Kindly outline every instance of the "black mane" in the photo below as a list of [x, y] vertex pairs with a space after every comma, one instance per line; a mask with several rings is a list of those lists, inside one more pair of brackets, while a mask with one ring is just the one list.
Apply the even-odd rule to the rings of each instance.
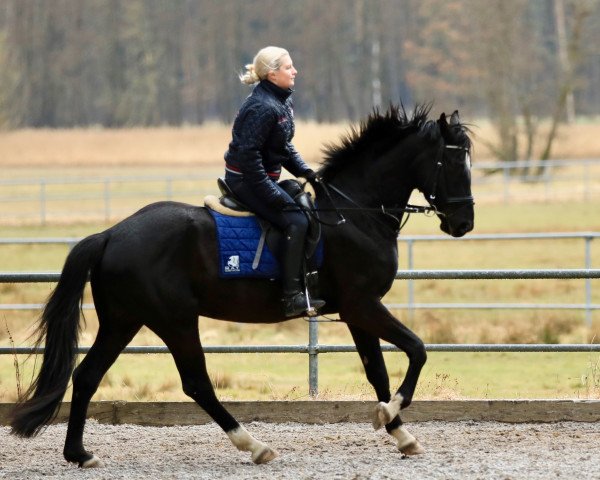
[[322, 178], [329, 181], [343, 167], [364, 157], [364, 153], [369, 152], [371, 156], [385, 151], [409, 135], [415, 133], [421, 133], [434, 136], [440, 135], [435, 121], [428, 120], [428, 116], [431, 109], [431, 104], [416, 105], [410, 117], [403, 105], [397, 106], [392, 106], [383, 114], [376, 109], [366, 120], [360, 123], [359, 128], [351, 126], [350, 131], [341, 141], [339, 145], [329, 144], [323, 149], [324, 160], [319, 171]]

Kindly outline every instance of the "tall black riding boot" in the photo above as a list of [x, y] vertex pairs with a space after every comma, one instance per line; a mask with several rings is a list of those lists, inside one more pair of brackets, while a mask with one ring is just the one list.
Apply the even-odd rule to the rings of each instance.
[[[293, 317], [307, 312], [308, 306], [306, 295], [303, 289], [302, 272], [301, 274], [304, 251], [305, 236], [300, 228], [295, 225], [289, 225], [284, 232], [284, 243], [281, 262], [282, 270], [283, 296], [284, 309], [286, 317]], [[310, 306], [316, 310], [324, 306], [325, 302], [322, 300], [310, 298]]]

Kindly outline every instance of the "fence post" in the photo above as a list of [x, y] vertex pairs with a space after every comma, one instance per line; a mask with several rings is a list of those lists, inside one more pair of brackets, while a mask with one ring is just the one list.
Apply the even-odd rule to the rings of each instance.
[[[408, 317], [409, 321], [412, 321], [414, 316], [414, 281], [410, 278], [407, 285], [408, 293]], [[413, 270], [414, 266], [413, 249], [414, 241], [410, 238], [407, 242], [407, 249], [408, 263], [407, 267], [409, 271]]]
[[318, 394], [318, 322], [316, 318], [312, 318], [308, 320], [309, 326], [309, 343], [308, 347], [309, 359], [309, 396], [315, 398]]
[[[585, 301], [586, 306], [585, 315], [586, 324], [588, 328], [592, 328], [592, 311], [591, 307], [592, 301], [592, 284], [590, 278], [586, 278], [585, 281], [586, 298]], [[592, 269], [591, 250], [591, 243], [594, 238], [590, 236], [585, 238], [585, 269]]]
[[504, 203], [508, 205], [510, 198], [510, 192], [509, 194], [510, 186], [510, 176], [511, 176], [508, 165], [503, 165], [503, 177], [504, 183], [503, 181], [504, 191]]

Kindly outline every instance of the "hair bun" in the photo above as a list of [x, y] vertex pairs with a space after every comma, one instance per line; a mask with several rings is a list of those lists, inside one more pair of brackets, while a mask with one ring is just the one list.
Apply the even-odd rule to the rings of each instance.
[[281, 65], [281, 60], [284, 56], [289, 54], [285, 49], [273, 46], [269, 46], [260, 50], [254, 58], [252, 64], [248, 64], [245, 66], [246, 72], [238, 74], [242, 83], [251, 85], [268, 78], [269, 72], [279, 69]]
[[242, 83], [249, 85], [255, 84], [261, 80], [256, 72], [253, 64], [248, 64], [244, 67], [246, 68], [246, 72], [240, 75], [239, 77]]

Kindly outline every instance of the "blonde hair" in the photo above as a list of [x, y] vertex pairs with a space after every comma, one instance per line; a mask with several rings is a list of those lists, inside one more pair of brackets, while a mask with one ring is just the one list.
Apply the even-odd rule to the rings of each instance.
[[288, 51], [282, 48], [274, 46], [267, 46], [259, 51], [254, 58], [252, 64], [248, 64], [245, 66], [246, 72], [239, 75], [240, 81], [245, 84], [251, 85], [267, 78], [269, 72], [274, 71], [279, 69], [281, 65], [281, 60], [284, 56], [289, 55]]

